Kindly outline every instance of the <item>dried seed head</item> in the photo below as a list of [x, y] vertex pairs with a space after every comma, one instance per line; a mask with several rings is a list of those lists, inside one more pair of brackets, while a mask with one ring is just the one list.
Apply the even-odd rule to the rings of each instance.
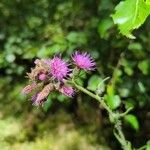
[[34, 88], [35, 89], [37, 86], [37, 84], [35, 83], [30, 84], [32, 85], [28, 85], [23, 88], [22, 93], [24, 94], [28, 94], [32, 92]]
[[36, 97], [33, 97], [33, 104], [37, 106], [42, 105], [45, 100], [48, 96], [50, 92], [54, 89], [54, 87], [51, 83], [47, 85], [42, 89], [41, 93], [40, 91], [37, 95], [34, 96]]
[[34, 69], [31, 69], [31, 73], [27, 73], [28, 77], [32, 80], [40, 79], [37, 77], [41, 74], [45, 74], [45, 75], [49, 73], [50, 69], [49, 65], [44, 62], [44, 60], [41, 60], [37, 59], [37, 61], [36, 59], [34, 63], [36, 64], [36, 65]]

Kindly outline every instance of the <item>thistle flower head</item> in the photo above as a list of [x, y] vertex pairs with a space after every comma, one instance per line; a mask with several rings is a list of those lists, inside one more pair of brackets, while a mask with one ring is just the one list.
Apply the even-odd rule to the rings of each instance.
[[46, 78], [46, 74], [45, 73], [41, 73], [42, 74], [39, 74], [38, 78], [40, 79], [38, 80], [44, 81]]
[[86, 53], [81, 53], [77, 51], [77, 52], [74, 53], [72, 57], [72, 58], [74, 62], [79, 68], [87, 70], [94, 70], [95, 68], [95, 63], [90, 54], [89, 54], [85, 52]]
[[40, 63], [40, 61], [41, 60], [37, 59], [34, 61], [34, 65], [35, 63], [36, 65]]
[[[36, 93], [35, 95], [32, 96], [31, 101], [32, 101], [32, 103], [34, 106], [42, 106], [45, 101], [47, 100], [45, 98], [44, 99], [39, 99], [38, 97], [40, 97], [41, 96], [41, 93]], [[37, 99], [38, 98], [38, 99]]]
[[36, 101], [38, 94], [39, 93], [35, 93], [33, 96], [32, 94], [31, 101], [33, 103], [33, 105]]
[[67, 63], [59, 57], [57, 56], [56, 56], [51, 60], [49, 62], [50, 68], [50, 72], [52, 76], [53, 77], [61, 81], [62, 80], [66, 77], [67, 77], [70, 71], [69, 67], [68, 69], [69, 64]]
[[[31, 68], [31, 72], [27, 73], [28, 77], [32, 83], [32, 84], [26, 86], [22, 91], [23, 94], [28, 94], [32, 92], [33, 96], [32, 94], [31, 100], [33, 104], [33, 105], [38, 106], [43, 105], [43, 104], [46, 100], [49, 94], [54, 90], [58, 91], [65, 95], [69, 97], [73, 97], [75, 93], [75, 89], [70, 85], [69, 79], [74, 78], [79, 73], [80, 69], [89, 70], [94, 70], [95, 68], [95, 63], [90, 54], [89, 54], [85, 52], [80, 52], [76, 51], [72, 56], [72, 57], [74, 63], [77, 67], [70, 69], [69, 64], [60, 57], [62, 56], [55, 56], [51, 59], [37, 59], [34, 61], [35, 67]], [[68, 76], [69, 78], [68, 80], [67, 78]]]
[[36, 83], [32, 83], [32, 84], [26, 86], [22, 89], [21, 93], [24, 94], [28, 94], [32, 92], [34, 88], [35, 90], [36, 86]]
[[37, 93], [36, 94], [32, 96], [31, 100], [35, 106], [39, 106], [43, 104], [45, 101], [45, 100], [53, 89], [53, 85], [51, 84], [46, 85], [44, 88], [43, 88], [41, 92]]
[[43, 79], [44, 77], [44, 75], [41, 76], [43, 77], [39, 77], [39, 75], [43, 74], [45, 74], [46, 75], [49, 71], [49, 65], [44, 62], [44, 60], [37, 59], [34, 61], [35, 65], [36, 63], [35, 68], [32, 68], [30, 73], [27, 73], [29, 79], [33, 80], [31, 81], [36, 80], [38, 79], [42, 81], [45, 79]]
[[63, 94], [69, 97], [73, 97], [74, 93], [75, 93], [74, 89], [70, 86], [62, 86], [59, 91]]

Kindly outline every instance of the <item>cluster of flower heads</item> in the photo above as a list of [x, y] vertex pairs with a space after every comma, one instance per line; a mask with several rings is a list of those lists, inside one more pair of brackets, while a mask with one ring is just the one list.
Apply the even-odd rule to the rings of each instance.
[[[30, 73], [27, 73], [29, 80], [30, 84], [25, 87], [24, 88], [22, 91], [23, 94], [30, 94], [32, 95], [31, 98], [32, 103], [37, 106], [43, 105], [50, 93], [55, 90], [56, 91], [58, 91], [63, 94], [69, 97], [73, 97], [73, 96], [75, 93], [75, 89], [71, 86], [67, 84], [67, 82], [73, 75], [72, 70], [75, 68], [71, 68], [71, 64], [68, 63], [62, 59], [60, 55], [58, 56], [54, 56], [54, 58], [52, 59], [36, 59], [34, 63], [35, 63], [35, 68], [32, 68]], [[95, 63], [90, 54], [86, 53], [82, 53], [77, 51], [72, 56], [72, 60], [74, 65], [79, 69], [90, 70], [94, 70], [95, 68]]]

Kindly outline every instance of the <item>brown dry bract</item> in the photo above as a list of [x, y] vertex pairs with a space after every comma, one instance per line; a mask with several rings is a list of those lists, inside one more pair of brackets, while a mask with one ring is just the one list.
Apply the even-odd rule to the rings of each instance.
[[33, 68], [31, 69], [31, 73], [27, 73], [27, 77], [32, 80], [36, 80], [37, 76], [41, 73], [48, 74], [46, 73], [50, 72], [50, 66], [43, 61], [45, 60], [41, 60], [37, 59], [35, 62], [36, 64], [35, 68]]

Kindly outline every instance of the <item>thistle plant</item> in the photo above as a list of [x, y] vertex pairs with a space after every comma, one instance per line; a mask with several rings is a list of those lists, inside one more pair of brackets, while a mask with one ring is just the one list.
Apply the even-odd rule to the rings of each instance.
[[[27, 77], [29, 78], [29, 85], [26, 86], [22, 91], [23, 94], [27, 94], [31, 95], [31, 100], [32, 104], [39, 107], [40, 106], [44, 105], [48, 97], [53, 91], [57, 91], [67, 96], [72, 98], [75, 95], [76, 91], [80, 91], [86, 94], [91, 97], [99, 103], [101, 107], [102, 107], [107, 111], [110, 122], [113, 124], [114, 128], [114, 134], [116, 138], [121, 145], [123, 150], [130, 150], [132, 149], [131, 142], [127, 141], [123, 133], [122, 128], [122, 117], [123, 117], [133, 108], [130, 108], [123, 113], [119, 113], [118, 111], [113, 111], [107, 104], [104, 97], [101, 96], [98, 89], [94, 92], [92, 92], [83, 87], [76, 83], [79, 76], [80, 72], [84, 70], [85, 72], [92, 71], [96, 70], [96, 64], [91, 55], [85, 52], [81, 52], [77, 51], [71, 56], [72, 61], [71, 59], [70, 63], [69, 63], [62, 59], [61, 55], [57, 55], [55, 56], [51, 59], [36, 59], [34, 63], [35, 63], [35, 67], [31, 69], [31, 73], [27, 73]], [[103, 82], [108, 79], [109, 78], [104, 78]], [[97, 87], [100, 88], [100, 86]]]

